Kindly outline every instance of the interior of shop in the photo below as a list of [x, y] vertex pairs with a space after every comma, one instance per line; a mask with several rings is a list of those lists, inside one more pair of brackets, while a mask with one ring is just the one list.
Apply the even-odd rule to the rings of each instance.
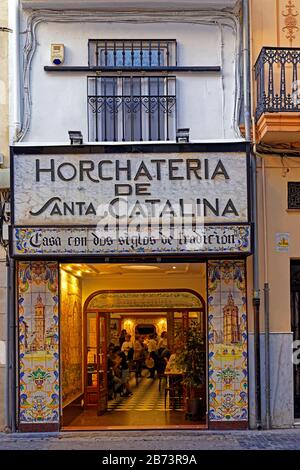
[[110, 428], [123, 429], [189, 427], [194, 426], [205, 428], [207, 424], [206, 282], [206, 263], [110, 264], [88, 263], [65, 263], [60, 265], [60, 336], [62, 399], [61, 407], [63, 428], [69, 430]]

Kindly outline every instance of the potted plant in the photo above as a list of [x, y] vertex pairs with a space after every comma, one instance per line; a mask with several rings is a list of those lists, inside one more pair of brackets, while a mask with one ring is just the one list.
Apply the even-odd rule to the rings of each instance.
[[182, 347], [176, 353], [176, 364], [178, 368], [183, 371], [183, 385], [185, 386], [187, 402], [187, 413], [192, 419], [196, 420], [201, 419], [204, 415], [206, 410], [205, 403], [205, 387], [206, 365], [206, 355], [205, 338], [203, 332], [200, 330], [198, 322], [193, 321], [183, 335]]

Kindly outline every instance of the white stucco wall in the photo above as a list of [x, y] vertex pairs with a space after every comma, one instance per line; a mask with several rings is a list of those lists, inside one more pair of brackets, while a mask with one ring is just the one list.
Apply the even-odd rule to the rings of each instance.
[[[231, 14], [195, 13], [183, 14], [182, 21], [174, 14], [164, 14], [159, 18], [152, 13], [142, 17], [130, 15], [121, 21], [119, 16], [104, 19], [103, 15], [86, 13], [87, 17], [78, 16], [78, 12], [64, 15], [66, 20], [59, 14], [52, 12], [44, 13], [34, 13], [34, 20], [31, 16], [27, 25], [28, 13], [22, 12], [22, 29], [28, 28], [35, 32], [21, 35], [24, 42], [21, 46], [25, 80], [23, 84], [25, 129], [22, 135], [24, 142], [68, 142], [68, 130], [81, 130], [85, 141], [88, 141], [87, 120], [87, 73], [75, 72], [71, 73], [49, 72], [44, 71], [44, 65], [52, 65], [50, 61], [50, 43], [63, 43], [65, 47], [65, 65], [72, 66], [87, 65], [88, 57], [88, 39], [177, 39], [178, 66], [195, 66], [218, 65], [222, 67], [222, 73], [177, 73], [177, 127], [190, 127], [190, 140], [227, 139], [233, 140], [240, 137], [236, 121], [238, 92], [237, 73], [239, 37], [236, 21]], [[37, 23], [41, 19], [48, 20]]]

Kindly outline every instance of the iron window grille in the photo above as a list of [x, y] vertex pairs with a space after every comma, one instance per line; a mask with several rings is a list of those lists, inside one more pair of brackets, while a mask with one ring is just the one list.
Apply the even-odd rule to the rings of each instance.
[[288, 182], [288, 209], [300, 209], [300, 182]]
[[300, 83], [298, 77], [300, 77], [300, 48], [285, 48], [267, 47], [263, 48], [255, 65], [255, 72], [257, 91], [256, 120], [264, 113], [287, 112], [300, 112]]
[[110, 76], [100, 76], [88, 77], [88, 115], [89, 141], [166, 141], [175, 139], [176, 121], [176, 81], [175, 77], [163, 74], [157, 76], [157, 71], [162, 68], [177, 64], [176, 58], [177, 48], [175, 40], [89, 40], [89, 66], [96, 66], [120, 69], [124, 68], [124, 75], [113, 71]]
[[147, 69], [152, 67], [177, 66], [177, 45], [176, 40], [89, 40], [88, 46], [89, 52], [89, 66], [136, 68], [142, 68]]
[[175, 140], [176, 122], [176, 78], [169, 76], [130, 76], [126, 77], [105, 76], [101, 77], [88, 77], [88, 115], [89, 141], [164, 141]]

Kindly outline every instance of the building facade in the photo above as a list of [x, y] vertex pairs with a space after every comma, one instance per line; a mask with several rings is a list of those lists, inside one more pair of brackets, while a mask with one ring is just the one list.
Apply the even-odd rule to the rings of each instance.
[[[107, 409], [106, 359], [108, 343], [124, 328], [134, 336], [137, 330], [168, 331], [168, 344], [176, 347], [178, 329], [187, 330], [195, 318], [204, 336], [205, 360], [201, 394], [205, 409], [202, 426], [211, 429], [244, 429], [261, 424], [280, 428], [294, 425], [293, 363], [289, 360], [292, 340], [291, 313], [287, 298], [279, 293], [287, 279], [276, 278], [274, 288], [266, 273], [278, 274], [283, 259], [290, 264], [292, 232], [274, 227], [279, 244], [273, 261], [272, 221], [264, 223], [266, 206], [272, 215], [276, 208], [265, 204], [267, 191], [282, 204], [280, 185], [268, 188], [259, 148], [271, 124], [261, 122], [266, 114], [257, 96], [250, 109], [250, 70], [265, 40], [256, 32], [263, 28], [262, 2], [242, 2], [230, 0], [203, 1], [177, 2], [121, 2], [90, 1], [82, 9], [82, 2], [25, 0], [11, 3], [12, 32], [11, 49], [15, 59], [11, 60], [12, 78], [11, 149], [12, 213], [10, 243], [9, 347], [7, 391], [13, 398], [8, 405], [7, 426], [20, 431], [62, 430], [68, 427], [72, 405], [99, 412], [98, 428], [114, 424], [104, 420]], [[255, 127], [254, 148], [250, 141], [250, 116]], [[253, 90], [260, 71], [253, 73]], [[260, 303], [260, 291], [265, 293], [266, 302]]]
[[[267, 391], [263, 399], [263, 409], [264, 421], [268, 420], [271, 426], [284, 425], [289, 426], [299, 418], [299, 367], [298, 363], [299, 337], [298, 282], [297, 278], [299, 251], [297, 196], [299, 173], [298, 104], [299, 88], [298, 74], [299, 62], [299, 28], [298, 17], [300, 10], [300, 4], [296, 1], [257, 2], [251, 1], [253, 88], [253, 121], [255, 125], [253, 137], [258, 166], [257, 178], [259, 217], [258, 223], [259, 231], [260, 287], [262, 296], [261, 313], [262, 351], [262, 389]], [[269, 364], [269, 373], [265, 374], [265, 363]], [[294, 352], [294, 365], [290, 358]], [[280, 405], [284, 395], [284, 408]], [[267, 348], [265, 348], [265, 335], [267, 339]]]

